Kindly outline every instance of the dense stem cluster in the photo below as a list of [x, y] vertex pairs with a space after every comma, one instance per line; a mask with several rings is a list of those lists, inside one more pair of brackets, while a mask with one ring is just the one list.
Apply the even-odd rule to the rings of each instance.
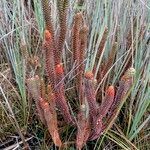
[[[84, 63], [88, 37], [88, 28], [83, 21], [83, 17], [81, 13], [77, 13], [74, 18], [72, 30], [71, 44], [72, 50], [72, 63], [78, 64], [75, 72], [76, 76], [74, 82], [75, 80], [75, 88], [76, 88], [79, 105], [78, 111], [75, 112], [76, 116], [72, 116], [70, 112], [65, 93], [64, 70], [62, 58], [61, 58], [64, 46], [67, 28], [66, 15], [67, 14], [68, 0], [61, 0], [57, 3], [58, 8], [59, 24], [60, 29], [59, 30], [58, 35], [55, 36], [53, 27], [50, 15], [50, 10], [49, 6], [48, 1], [42, 1], [43, 7], [43, 12], [45, 20], [46, 28], [45, 26], [43, 46], [44, 50], [45, 69], [47, 77], [48, 82], [37, 76], [28, 79], [27, 82], [28, 89], [32, 96], [35, 102], [39, 117], [42, 123], [47, 126], [49, 131], [56, 146], [61, 147], [63, 144], [60, 137], [58, 129], [58, 118], [57, 113], [61, 112], [64, 122], [77, 128], [76, 143], [77, 149], [81, 149], [85, 145], [88, 140], [94, 140], [98, 138], [105, 130], [109, 124], [109, 123], [113, 121], [117, 114], [117, 109], [120, 104], [124, 99], [130, 88], [132, 84], [132, 78], [135, 71], [133, 68], [128, 69], [122, 77], [118, 88], [115, 93], [115, 87], [112, 85], [106, 88], [105, 94], [104, 98], [101, 103], [97, 102], [97, 93], [95, 88], [95, 84], [94, 73], [91, 71], [85, 71]], [[105, 67], [101, 73], [103, 77], [110, 68], [113, 63], [117, 46], [117, 43], [114, 43], [110, 52], [108, 59], [105, 63]], [[97, 58], [99, 58], [104, 48], [105, 43], [107, 38], [108, 29], [106, 28], [102, 37], [100, 44], [99, 52], [97, 54]], [[55, 111], [58, 107], [59, 112]]]

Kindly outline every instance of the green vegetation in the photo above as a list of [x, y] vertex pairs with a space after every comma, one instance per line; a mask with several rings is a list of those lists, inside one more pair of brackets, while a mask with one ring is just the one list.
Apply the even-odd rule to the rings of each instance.
[[[0, 0], [0, 149], [16, 149], [20, 147], [28, 149], [38, 149], [45, 150], [54, 149], [58, 146], [62, 146], [62, 149], [69, 149], [73, 150], [82, 147], [86, 150], [91, 149], [95, 150], [99, 149], [148, 150], [150, 146], [149, 142], [150, 138], [150, 38], [150, 1], [112, 0], [85, 0], [71, 1], [63, 0], [35, 0], [31, 1], [9, 0]], [[103, 114], [100, 120], [101, 126], [96, 127], [94, 114], [97, 109]], [[40, 101], [41, 105], [39, 109], [37, 101]], [[83, 124], [83, 129], [80, 133], [80, 128]], [[88, 128], [94, 128], [93, 133]], [[78, 137], [83, 136], [83, 139], [78, 139]], [[86, 135], [80, 136], [81, 132]], [[83, 140], [82, 145], [78, 143]], [[51, 125], [48, 124], [49, 118]], [[85, 127], [89, 130], [84, 131]], [[43, 111], [40, 112], [41, 106]], [[113, 102], [116, 98], [117, 102]], [[92, 95], [93, 92], [97, 94]], [[93, 99], [98, 101], [92, 101]], [[44, 109], [44, 115], [42, 114]], [[102, 130], [98, 132], [102, 127]]]

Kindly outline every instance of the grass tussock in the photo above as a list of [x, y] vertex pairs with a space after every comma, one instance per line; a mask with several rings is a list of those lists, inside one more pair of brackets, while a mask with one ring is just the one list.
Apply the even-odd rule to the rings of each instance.
[[12, 149], [21, 147], [27, 149], [54, 149], [57, 147], [64, 149], [123, 149], [127, 150], [132, 149], [148, 150], [150, 146], [148, 142], [150, 138], [149, 131], [150, 113], [150, 45], [150, 1], [133, 1], [114, 0], [107, 1], [99, 0], [87, 1], [81, 0], [77, 1], [73, 0], [44, 1], [36, 0], [32, 1], [6, 0], [1, 0], [0, 11], [0, 149]]

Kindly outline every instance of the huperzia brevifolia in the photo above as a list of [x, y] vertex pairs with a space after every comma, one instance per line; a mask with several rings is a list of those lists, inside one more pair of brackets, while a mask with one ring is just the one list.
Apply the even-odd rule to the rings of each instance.
[[[75, 76], [74, 83], [78, 99], [79, 108], [71, 110], [76, 114], [72, 116], [70, 108], [67, 101], [65, 89], [65, 84], [64, 80], [66, 71], [63, 65], [62, 56], [65, 41], [68, 28], [67, 25], [67, 16], [68, 0], [60, 0], [57, 4], [59, 24], [59, 32], [55, 33], [54, 27], [50, 16], [51, 10], [49, 4], [47, 0], [43, 0], [42, 2], [45, 25], [43, 45], [44, 60], [46, 76], [46, 80], [41, 77], [37, 76], [28, 79], [27, 82], [28, 90], [35, 102], [38, 114], [41, 121], [47, 127], [50, 134], [55, 145], [59, 147], [63, 146], [58, 130], [59, 129], [58, 124], [59, 119], [56, 114], [61, 114], [64, 122], [77, 128], [76, 141], [76, 145], [77, 149], [81, 149], [87, 143], [85, 142], [97, 139], [101, 134], [105, 132], [110, 125], [112, 125], [119, 112], [119, 108], [124, 102], [133, 82], [133, 76], [135, 72], [134, 68], [129, 68], [120, 79], [119, 86], [116, 90], [114, 85], [106, 87], [104, 98], [99, 103], [98, 99], [101, 99], [98, 92], [102, 92], [100, 88], [97, 93], [95, 86], [95, 80], [94, 76], [95, 71], [85, 71], [85, 66], [86, 50], [88, 38], [88, 28], [85, 24], [82, 13], [75, 14], [71, 31], [72, 31], [71, 38], [71, 46], [72, 54], [71, 65], [76, 64], [75, 71], [74, 70]], [[112, 65], [115, 58], [115, 53], [117, 48], [117, 44], [115, 41], [109, 53], [108, 60], [103, 62], [105, 66], [101, 68], [97, 75], [98, 82], [100, 82]], [[108, 34], [108, 28], [106, 27], [99, 46], [99, 50], [95, 61], [95, 65], [97, 65], [99, 57], [101, 57], [107, 38]]]

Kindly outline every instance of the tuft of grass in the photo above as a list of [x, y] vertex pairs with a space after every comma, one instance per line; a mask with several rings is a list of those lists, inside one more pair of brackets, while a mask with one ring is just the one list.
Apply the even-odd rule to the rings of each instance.
[[[105, 87], [112, 84], [117, 85], [119, 79], [128, 67], [134, 67], [136, 71], [135, 81], [131, 91], [126, 97], [125, 103], [120, 105], [120, 113], [112, 128], [108, 128], [98, 140], [87, 143], [84, 149], [110, 149], [149, 149], [150, 127], [149, 129], [150, 115], [149, 113], [150, 109], [150, 41], [150, 1], [139, 1], [109, 0], [111, 1], [103, 0], [87, 0], [82, 3], [74, 0], [69, 0], [69, 14], [67, 17], [67, 35], [65, 41], [65, 47], [63, 53], [63, 60], [65, 69], [70, 71], [65, 77], [68, 89], [66, 90], [67, 94], [70, 92], [72, 95], [67, 95], [70, 104], [77, 108], [78, 106], [72, 99], [74, 95], [72, 84], [74, 68], [67, 67], [71, 59], [67, 57], [72, 54], [70, 40], [73, 17], [76, 12], [81, 12], [85, 15], [83, 18], [89, 29], [88, 39], [88, 43], [86, 51], [86, 57], [84, 61], [86, 66], [86, 71], [95, 71], [95, 79], [100, 78], [97, 84], [97, 92], [101, 89], [101, 98], [104, 95]], [[54, 149], [53, 144], [49, 139], [47, 133], [37, 118], [33, 119], [36, 114], [34, 110], [34, 105], [26, 90], [26, 78], [34, 76], [39, 71], [44, 78], [44, 67], [42, 58], [42, 50], [41, 41], [43, 36], [44, 26], [44, 22], [42, 10], [41, 0], [34, 0], [33, 3], [16, 0], [12, 1], [8, 0], [1, 0], [0, 11], [0, 100], [0, 141], [4, 141], [4, 137], [14, 136], [18, 133], [25, 145], [26, 135], [33, 136], [38, 140], [39, 149]], [[73, 129], [66, 126], [59, 129], [63, 132], [62, 138], [67, 148], [73, 149], [74, 143], [72, 141], [75, 135], [75, 129]], [[105, 63], [109, 58], [114, 42], [117, 42], [116, 53], [111, 64], [103, 77], [101, 79], [100, 76], [101, 70], [105, 67]], [[55, 34], [57, 34], [59, 27], [57, 26], [59, 21], [56, 11], [57, 11], [57, 1], [49, 1], [51, 5], [52, 20], [53, 20]], [[108, 34], [106, 38], [99, 58], [96, 57], [100, 49], [100, 44], [103, 38], [103, 34], [106, 28], [108, 29]], [[40, 66], [30, 65], [35, 64], [34, 59], [38, 57]], [[30, 129], [33, 132], [29, 135]], [[38, 135], [40, 130], [42, 135]]]

